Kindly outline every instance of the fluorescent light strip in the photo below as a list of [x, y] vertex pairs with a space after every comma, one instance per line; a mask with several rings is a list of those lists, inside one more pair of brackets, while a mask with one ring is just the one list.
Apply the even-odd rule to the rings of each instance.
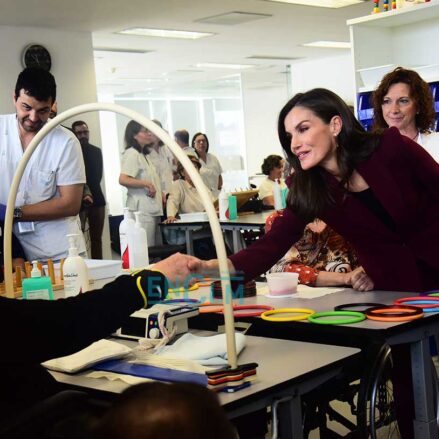
[[246, 69], [255, 68], [256, 66], [257, 65], [241, 64], [232, 64], [212, 63], [200, 63], [196, 64], [197, 69], [198, 68], [208, 68], [229, 69], [233, 69], [237, 70], [242, 69]]
[[365, 2], [366, 0], [264, 0], [267, 1], [272, 2], [285, 3], [297, 5], [312, 6], [316, 7], [337, 8], [344, 7]]
[[302, 46], [309, 47], [329, 48], [344, 49], [348, 49], [352, 48], [350, 42], [327, 41], [315, 41], [308, 43], [302, 44]]
[[197, 39], [215, 35], [212, 33], [198, 32], [192, 31], [169, 30], [163, 29], [139, 28], [129, 28], [115, 33], [121, 34], [138, 36], [155, 37], [168, 38], [191, 39]]

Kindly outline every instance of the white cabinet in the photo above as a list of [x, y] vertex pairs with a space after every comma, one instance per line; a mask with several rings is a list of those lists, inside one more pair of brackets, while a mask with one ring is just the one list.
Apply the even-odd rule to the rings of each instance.
[[432, 0], [431, 2], [354, 19], [346, 21], [350, 31], [355, 79], [356, 93], [375, 89], [383, 75], [397, 66], [401, 66], [415, 70], [428, 82], [439, 81], [439, 0]]

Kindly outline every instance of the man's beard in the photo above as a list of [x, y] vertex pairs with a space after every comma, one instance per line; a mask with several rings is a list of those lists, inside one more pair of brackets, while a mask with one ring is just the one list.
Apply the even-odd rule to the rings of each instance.
[[30, 122], [28, 115], [20, 120], [20, 124], [23, 129], [27, 132], [38, 132], [43, 126], [45, 122], [44, 122], [40, 120], [36, 123], [26, 124], [26, 122]]
[[82, 147], [83, 146], [87, 146], [89, 144], [89, 140], [85, 138], [81, 138], [80, 140], [79, 138], [79, 141]]

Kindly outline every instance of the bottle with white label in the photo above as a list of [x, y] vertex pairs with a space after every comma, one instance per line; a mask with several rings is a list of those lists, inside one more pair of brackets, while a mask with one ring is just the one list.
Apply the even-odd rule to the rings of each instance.
[[38, 261], [32, 261], [33, 267], [31, 271], [31, 277], [23, 280], [22, 286], [22, 290], [23, 298], [29, 300], [36, 299], [53, 300], [54, 298], [52, 286], [51, 281], [49, 277], [42, 277], [41, 272], [38, 267]]
[[128, 233], [129, 262], [130, 264], [129, 269], [139, 269], [147, 267], [149, 264], [148, 246], [147, 239], [147, 235], [145, 230], [142, 226], [140, 222], [140, 212], [135, 212], [135, 222], [134, 227], [129, 228]]
[[222, 189], [219, 195], [218, 201], [219, 207], [219, 217], [220, 221], [223, 220], [227, 220], [230, 218], [229, 211], [229, 194], [223, 189]]
[[120, 245], [122, 264], [122, 268], [126, 269], [130, 268], [129, 257], [128, 234], [129, 229], [134, 228], [135, 222], [132, 217], [132, 213], [129, 208], [125, 207], [124, 210], [124, 217], [119, 226], [119, 233]]
[[274, 206], [275, 210], [279, 210], [283, 209], [283, 205], [282, 198], [281, 188], [278, 180], [275, 180], [274, 186], [273, 188]]
[[88, 291], [89, 287], [89, 279], [88, 268], [83, 258], [78, 254], [78, 250], [76, 246], [76, 240], [78, 236], [77, 234], [69, 234], [67, 237], [69, 241], [69, 254], [64, 262], [63, 267], [64, 289], [65, 297], [75, 296], [81, 293]]

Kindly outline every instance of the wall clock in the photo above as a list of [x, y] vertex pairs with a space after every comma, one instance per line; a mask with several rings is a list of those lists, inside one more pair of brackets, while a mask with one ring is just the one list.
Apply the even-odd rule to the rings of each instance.
[[22, 59], [22, 63], [24, 67], [38, 67], [43, 69], [47, 71], [50, 71], [52, 65], [51, 56], [48, 50], [44, 46], [37, 44], [30, 44], [23, 49]]

